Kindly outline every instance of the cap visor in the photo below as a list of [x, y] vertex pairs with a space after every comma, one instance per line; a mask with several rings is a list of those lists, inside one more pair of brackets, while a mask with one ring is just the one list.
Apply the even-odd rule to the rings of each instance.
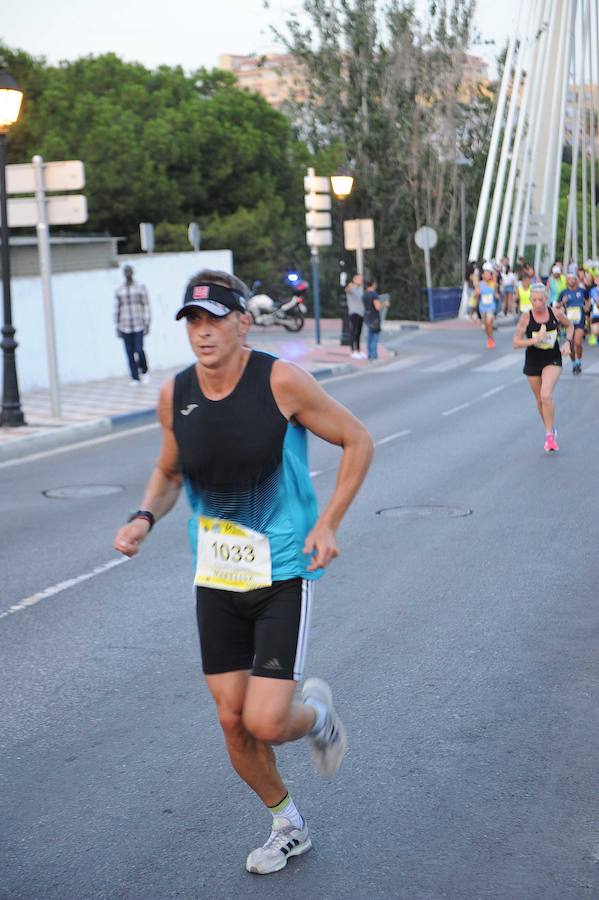
[[188, 311], [195, 308], [200, 308], [217, 317], [222, 317], [228, 315], [233, 311], [223, 304], [216, 301], [208, 300], [203, 300], [201, 301], [193, 301], [185, 304], [184, 306], [180, 308], [176, 315], [176, 320], [178, 320], [187, 314]]

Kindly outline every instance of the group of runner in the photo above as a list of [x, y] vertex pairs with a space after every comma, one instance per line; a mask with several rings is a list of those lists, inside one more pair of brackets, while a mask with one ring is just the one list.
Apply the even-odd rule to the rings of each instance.
[[567, 355], [571, 358], [573, 375], [581, 375], [584, 342], [587, 337], [589, 345], [596, 345], [599, 332], [599, 264], [589, 260], [581, 268], [571, 261], [565, 272], [562, 261], [555, 261], [545, 282], [536, 275], [533, 267], [520, 258], [515, 272], [511, 270], [508, 259], [502, 259], [500, 263], [485, 261], [479, 269], [472, 263], [466, 275], [470, 291], [469, 308], [471, 319], [479, 317], [487, 339], [487, 349], [494, 349], [494, 335], [496, 315], [517, 316], [517, 323], [513, 344], [516, 349], [526, 349], [524, 371], [534, 395], [545, 429], [544, 449], [548, 452], [558, 451], [557, 432], [554, 422], [553, 390], [561, 373], [562, 357]]

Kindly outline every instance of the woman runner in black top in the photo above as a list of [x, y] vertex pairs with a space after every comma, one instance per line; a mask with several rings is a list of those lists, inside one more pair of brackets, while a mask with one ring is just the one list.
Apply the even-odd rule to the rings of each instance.
[[[526, 352], [523, 372], [527, 377], [537, 403], [546, 434], [544, 448], [546, 452], [557, 451], [557, 431], [554, 425], [553, 389], [561, 373], [562, 355], [570, 352], [570, 342], [573, 336], [574, 326], [560, 308], [548, 308], [545, 284], [537, 283], [531, 286], [531, 296], [532, 310], [522, 314], [516, 328], [513, 344], [514, 348], [525, 348]], [[560, 325], [566, 329], [567, 339], [560, 348], [558, 338]]]

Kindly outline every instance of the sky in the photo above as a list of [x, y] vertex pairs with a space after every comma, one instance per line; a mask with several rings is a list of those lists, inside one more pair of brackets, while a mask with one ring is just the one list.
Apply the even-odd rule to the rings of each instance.
[[[265, 52], [278, 49], [270, 30], [271, 24], [281, 28], [291, 12], [301, 12], [302, 3], [295, 0], [271, 0], [269, 10], [265, 10], [262, 0], [167, 0], [94, 0], [30, 0], [26, 5], [3, 3], [0, 15], [0, 39], [10, 47], [22, 49], [35, 56], [45, 56], [51, 63], [112, 51], [128, 61], [138, 61], [152, 68], [161, 64], [182, 65], [187, 71], [203, 66], [210, 68], [217, 64], [220, 53], [244, 54]], [[520, 0], [478, 0], [476, 26], [483, 38], [496, 41], [495, 45], [474, 47], [473, 51], [491, 61], [507, 39]], [[424, 7], [424, 0], [416, 3]]]

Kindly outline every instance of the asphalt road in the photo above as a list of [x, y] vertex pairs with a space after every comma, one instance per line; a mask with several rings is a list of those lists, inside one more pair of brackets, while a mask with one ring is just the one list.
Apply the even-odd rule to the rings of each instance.
[[[397, 339], [398, 361], [374, 372], [332, 380], [325, 387], [366, 422], [378, 444], [371, 474], [340, 530], [342, 555], [319, 585], [307, 669], [331, 680], [350, 737], [350, 751], [337, 779], [327, 783], [313, 774], [304, 742], [280, 749], [280, 766], [312, 830], [314, 850], [271, 877], [250, 876], [244, 869], [245, 855], [267, 837], [271, 817], [231, 771], [200, 670], [183, 502], [154, 531], [137, 559], [113, 566], [113, 531], [138, 502], [159, 442], [156, 427], [0, 468], [0, 897], [23, 900], [168, 900], [399, 898], [403, 900], [564, 900], [599, 897], [598, 711], [597, 495], [594, 477], [598, 435], [599, 373], [573, 378], [567, 365], [557, 389], [560, 454], [543, 454], [543, 431], [507, 330], [500, 330], [495, 351], [486, 352], [480, 332], [408, 333]], [[332, 490], [338, 450], [313, 441], [311, 464], [321, 502]], [[73, 499], [49, 499], [41, 492], [61, 486], [121, 485], [119, 493]], [[418, 507], [400, 519], [377, 514], [382, 508]], [[473, 512], [461, 517], [439, 517], [435, 506]], [[585, 362], [599, 363], [599, 349], [590, 348]]]

